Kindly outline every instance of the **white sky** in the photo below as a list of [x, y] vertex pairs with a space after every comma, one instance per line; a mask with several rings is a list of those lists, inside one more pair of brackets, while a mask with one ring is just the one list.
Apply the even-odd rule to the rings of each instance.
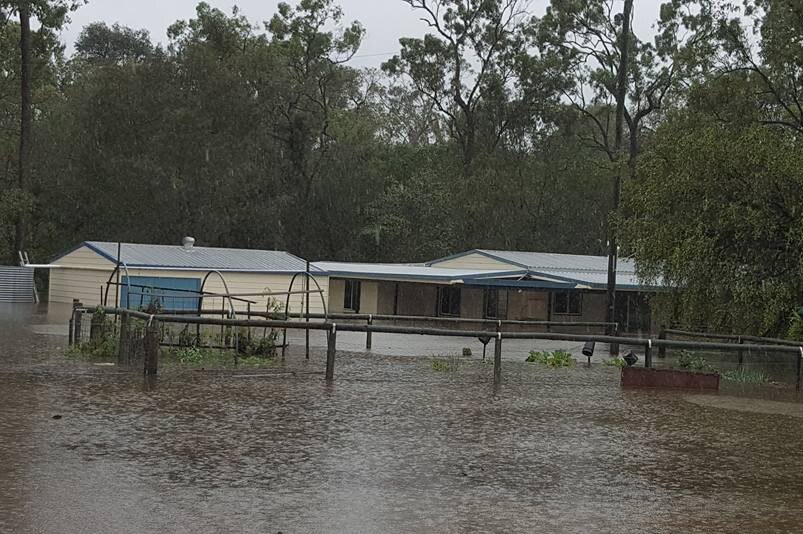
[[[353, 60], [353, 66], [377, 66], [398, 51], [398, 38], [405, 36], [422, 36], [426, 31], [426, 27], [414, 10], [400, 0], [338, 0], [345, 13], [344, 21], [359, 20], [367, 30], [367, 34], [357, 58]], [[166, 28], [176, 20], [193, 18], [198, 0], [91, 0], [71, 16], [72, 23], [62, 32], [62, 38], [69, 46], [67, 52], [71, 54], [71, 46], [85, 24], [97, 21], [104, 21], [110, 25], [116, 22], [137, 29], [148, 29], [154, 42], [166, 42]], [[252, 23], [268, 21], [275, 12], [279, 0], [206, 0], [209, 4], [229, 14], [235, 4]], [[662, 0], [636, 0], [634, 26], [637, 34], [643, 39], [647, 38], [658, 15], [658, 9]], [[531, 0], [531, 13], [539, 15], [544, 12], [549, 0]], [[292, 5], [296, 0], [289, 0]]]

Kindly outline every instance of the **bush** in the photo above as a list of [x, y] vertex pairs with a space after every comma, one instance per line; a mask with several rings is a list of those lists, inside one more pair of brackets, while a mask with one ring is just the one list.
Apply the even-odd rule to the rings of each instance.
[[768, 382], [769, 378], [764, 372], [740, 369], [738, 370], [733, 370], [722, 373], [722, 378], [728, 381], [741, 383], [754, 384], [762, 384]]
[[436, 357], [431, 361], [432, 369], [437, 372], [458, 372], [460, 365], [460, 359], [455, 355], [444, 355], [446, 356]]
[[616, 357], [608, 360], [604, 360], [603, 363], [604, 365], [614, 367], [624, 367], [627, 365], [624, 359], [620, 357]]
[[707, 362], [705, 358], [687, 351], [682, 351], [678, 358], [678, 364], [680, 368], [698, 371], [712, 371], [713, 369]]
[[560, 349], [552, 352], [546, 351], [531, 351], [530, 354], [526, 360], [526, 362], [537, 362], [552, 368], [565, 367], [570, 367], [574, 366], [576, 362], [570, 353], [569, 353]]

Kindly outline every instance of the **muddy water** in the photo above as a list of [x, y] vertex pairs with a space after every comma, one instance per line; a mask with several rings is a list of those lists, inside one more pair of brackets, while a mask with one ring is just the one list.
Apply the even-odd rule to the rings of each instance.
[[494, 391], [491, 366], [466, 361], [457, 373], [433, 373], [427, 359], [339, 353], [334, 385], [322, 381], [323, 358], [318, 349], [308, 363], [294, 351], [285, 367], [253, 373], [211, 373], [171, 371], [151, 383], [125, 370], [69, 361], [60, 356], [65, 341], [40, 312], [0, 311], [0, 532], [155, 532], [367, 532], [799, 532], [803, 523], [803, 426], [798, 418], [770, 413], [752, 413], [687, 401], [683, 393], [621, 392], [616, 371], [603, 367], [554, 371], [514, 362], [505, 362], [505, 385]]

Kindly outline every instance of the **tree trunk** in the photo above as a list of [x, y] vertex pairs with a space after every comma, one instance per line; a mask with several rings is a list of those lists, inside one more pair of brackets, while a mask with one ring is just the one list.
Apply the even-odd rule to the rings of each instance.
[[[30, 7], [27, 1], [21, 1], [19, 7], [19, 14], [21, 34], [20, 41], [21, 73], [21, 114], [19, 152], [19, 171], [18, 186], [22, 193], [28, 192], [30, 186], [31, 170], [31, 141], [32, 119], [32, 93], [31, 44]], [[27, 214], [23, 208], [20, 213], [16, 222], [14, 246], [11, 257], [16, 257], [18, 251], [24, 250], [26, 244], [27, 226]]]
[[[612, 213], [617, 213], [619, 208], [621, 188], [621, 150], [623, 144], [626, 100], [627, 96], [628, 66], [628, 57], [630, 38], [630, 26], [633, 8], [633, 0], [625, 0], [622, 21], [622, 28], [619, 40], [620, 58], [618, 73], [616, 101], [617, 105], [615, 123], [615, 141], [614, 148], [617, 166], [614, 182], [613, 201]], [[609, 248], [607, 290], [607, 321], [612, 323], [615, 319], [616, 279], [618, 247], [614, 225], [609, 224]]]

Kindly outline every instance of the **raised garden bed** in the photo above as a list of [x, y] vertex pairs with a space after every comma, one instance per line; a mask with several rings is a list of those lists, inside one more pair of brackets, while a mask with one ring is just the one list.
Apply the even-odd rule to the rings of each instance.
[[699, 372], [671, 369], [658, 369], [638, 367], [624, 367], [621, 374], [621, 387], [627, 388], [687, 389], [694, 390], [719, 390], [720, 375], [716, 373]]

